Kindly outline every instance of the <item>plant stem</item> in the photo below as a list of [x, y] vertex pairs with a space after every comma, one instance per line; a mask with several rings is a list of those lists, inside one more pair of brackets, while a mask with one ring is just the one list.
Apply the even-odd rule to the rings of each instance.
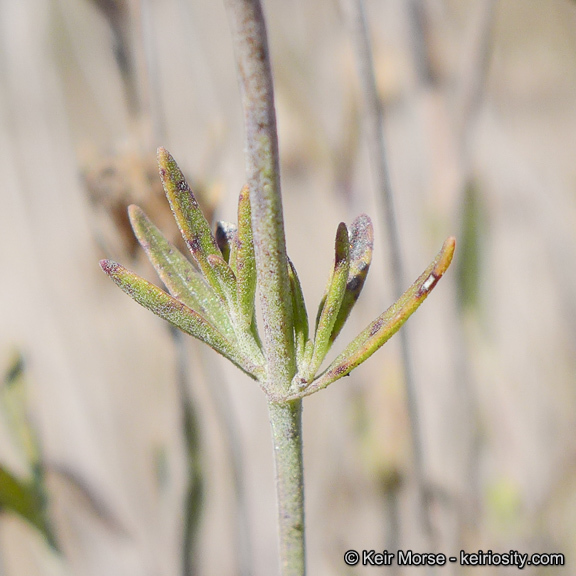
[[279, 171], [279, 158], [272, 78], [264, 17], [259, 0], [226, 0], [233, 36], [244, 114], [246, 137], [246, 157], [248, 184], [250, 188], [253, 234], [260, 299], [264, 326], [264, 346], [268, 369], [268, 380], [265, 387], [279, 394], [287, 391], [295, 371], [294, 343], [291, 301], [285, 295], [290, 293], [285, 242]]
[[281, 576], [304, 576], [306, 572], [305, 563], [304, 489], [303, 484], [302, 431], [302, 399], [290, 402], [278, 403], [269, 402], [269, 414], [272, 430], [274, 449], [279, 520]]
[[[287, 263], [280, 184], [278, 144], [271, 68], [269, 58], [265, 21], [259, 0], [225, 0], [232, 30], [245, 120], [247, 177], [250, 191], [253, 236], [259, 292], [264, 328], [264, 351], [267, 367], [265, 389], [276, 397], [287, 392], [296, 369], [291, 300]], [[269, 403], [269, 415], [272, 428], [276, 475], [281, 576], [305, 576], [304, 513], [304, 493], [303, 478], [301, 400], [291, 402]]]

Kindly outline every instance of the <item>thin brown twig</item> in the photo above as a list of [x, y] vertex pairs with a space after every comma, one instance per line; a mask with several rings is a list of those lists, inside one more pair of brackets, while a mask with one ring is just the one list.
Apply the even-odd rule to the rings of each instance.
[[[355, 51], [365, 114], [365, 128], [374, 180], [378, 193], [384, 221], [388, 247], [390, 252], [394, 297], [398, 298], [402, 294], [404, 283], [404, 275], [399, 232], [396, 218], [383, 129], [383, 112], [377, 89], [370, 38], [363, 0], [346, 0], [346, 11]], [[400, 346], [403, 365], [413, 451], [414, 476], [417, 484], [419, 516], [426, 545], [430, 550], [434, 549], [432, 526], [427, 501], [427, 488], [425, 478], [424, 452], [416, 387], [411, 350], [407, 330], [400, 330]]]

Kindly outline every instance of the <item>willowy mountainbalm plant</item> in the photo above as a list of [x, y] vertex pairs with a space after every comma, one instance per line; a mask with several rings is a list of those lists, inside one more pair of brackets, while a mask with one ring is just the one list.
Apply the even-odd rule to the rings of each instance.
[[[166, 287], [168, 293], [112, 260], [101, 260], [101, 267], [119, 287], [137, 302], [178, 328], [206, 343], [259, 383], [268, 400], [275, 448], [283, 574], [304, 574], [304, 531], [301, 420], [301, 399], [326, 387], [349, 373], [368, 358], [394, 334], [427, 297], [450, 265], [455, 247], [455, 238], [448, 238], [437, 256], [401, 298], [370, 324], [322, 371], [322, 363], [348, 317], [362, 289], [370, 265], [373, 246], [373, 230], [370, 218], [365, 215], [358, 216], [348, 229], [344, 223], [339, 224], [336, 235], [334, 264], [311, 331], [301, 286], [294, 265], [287, 259], [286, 275], [289, 281], [282, 296], [283, 304], [292, 312], [291, 357], [283, 360], [286, 365], [294, 365], [293, 373], [283, 382], [273, 378], [270, 358], [275, 352], [263, 346], [255, 316], [255, 300], [257, 277], [250, 194], [247, 185], [240, 191], [238, 207], [238, 225], [219, 221], [214, 235], [180, 169], [170, 154], [162, 147], [158, 151], [159, 169], [164, 188], [180, 230], [193, 258], [195, 266], [167, 240], [141, 209], [134, 205], [129, 207], [129, 217], [136, 236]], [[261, 299], [268, 296], [261, 287]], [[273, 316], [263, 321], [277, 322]]]
[[[370, 264], [373, 246], [373, 231], [370, 219], [362, 214], [348, 228], [341, 222], [336, 233], [334, 265], [311, 331], [298, 275], [286, 252], [280, 182], [279, 159], [272, 77], [264, 17], [259, 0], [225, 0], [232, 33], [245, 123], [247, 184], [240, 193], [237, 226], [220, 222], [213, 234], [175, 160], [161, 147], [158, 152], [160, 174], [170, 205], [196, 266], [174, 248], [136, 205], [129, 208], [130, 219], [136, 236], [169, 292], [164, 291], [113, 261], [102, 260], [101, 267], [134, 300], [188, 334], [202, 340], [258, 382], [267, 396], [275, 456], [281, 576], [305, 576], [304, 500], [302, 450], [302, 398], [320, 390], [347, 374], [369, 357], [395, 333], [431, 292], [450, 264], [455, 246], [455, 238], [448, 238], [436, 258], [399, 300], [369, 325], [322, 371], [323, 361], [342, 328], [361, 292]], [[262, 331], [255, 321], [255, 293], [258, 291], [262, 318]]]

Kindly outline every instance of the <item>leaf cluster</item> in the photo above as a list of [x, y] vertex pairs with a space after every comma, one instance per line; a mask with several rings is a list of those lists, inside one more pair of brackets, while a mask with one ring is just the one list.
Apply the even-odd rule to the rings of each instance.
[[136, 301], [176, 327], [206, 343], [260, 383], [272, 401], [294, 400], [318, 391], [344, 376], [369, 357], [396, 332], [425, 299], [450, 265], [455, 247], [455, 238], [448, 238], [435, 259], [398, 301], [363, 330], [325, 370], [320, 372], [323, 361], [346, 321], [361, 292], [370, 266], [373, 249], [373, 228], [370, 218], [363, 214], [355, 219], [349, 228], [342, 222], [336, 232], [334, 265], [318, 310], [312, 335], [301, 285], [294, 264], [288, 259], [290, 293], [286, 295], [292, 305], [297, 372], [288, 391], [279, 396], [267, 380], [267, 369], [255, 315], [257, 280], [249, 189], [246, 185], [239, 194], [237, 225], [220, 222], [213, 233], [179, 167], [167, 151], [161, 147], [158, 152], [159, 169], [164, 189], [185, 242], [190, 251], [194, 264], [171, 244], [139, 207], [129, 206], [129, 218], [137, 238], [166, 287], [167, 293], [114, 261], [101, 260], [101, 267], [119, 287]]

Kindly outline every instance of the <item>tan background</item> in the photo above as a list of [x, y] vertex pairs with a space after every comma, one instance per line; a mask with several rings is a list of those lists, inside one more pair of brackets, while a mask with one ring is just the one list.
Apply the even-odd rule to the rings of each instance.
[[[216, 218], [234, 220], [235, 198], [244, 180], [242, 120], [229, 32], [222, 2], [205, 0], [149, 2], [151, 14], [144, 37], [155, 64], [150, 77], [156, 132], [131, 120], [121, 78], [113, 56], [110, 25], [93, 4], [79, 0], [1, 0], [0, 9], [0, 367], [4, 370], [15, 347], [24, 353], [30, 390], [30, 415], [39, 432], [49, 473], [50, 505], [65, 557], [55, 557], [29, 527], [10, 515], [0, 516], [0, 573], [7, 576], [36, 575], [170, 576], [179, 574], [181, 507], [185, 472], [173, 344], [163, 323], [129, 300], [100, 271], [97, 259], [113, 255], [156, 282], [140, 255], [134, 263], [106, 210], [106, 187], [98, 208], [89, 200], [81, 170], [96, 171], [113, 156], [136, 188], [143, 179], [140, 160], [161, 144], [170, 149], [191, 180], [217, 197]], [[474, 176], [482, 208], [478, 306], [464, 315], [458, 310], [455, 266], [408, 325], [413, 342], [427, 473], [433, 492], [432, 513], [439, 552], [477, 551], [565, 552], [567, 567], [524, 570], [528, 575], [573, 574], [576, 569], [576, 73], [576, 3], [565, 0], [502, 0], [496, 2], [484, 89], [464, 128], [465, 139], [456, 137], [463, 88], [483, 68], [474, 63], [475, 34], [480, 28], [484, 1], [431, 0], [425, 4], [436, 84], [424, 85], [417, 73], [408, 1], [368, 1], [379, 87], [386, 111], [386, 136], [408, 280], [418, 276], [449, 234], [462, 235], [463, 180]], [[392, 302], [386, 245], [358, 119], [359, 96], [352, 49], [340, 6], [332, 0], [265, 2], [276, 84], [288, 248], [302, 280], [310, 315], [314, 314], [329, 272], [336, 226], [364, 211], [375, 217], [375, 262], [359, 304], [336, 350]], [[304, 402], [304, 419], [309, 573], [316, 575], [387, 573], [375, 568], [346, 569], [341, 557], [347, 549], [386, 549], [396, 541], [402, 548], [425, 552], [414, 502], [411, 453], [398, 347], [395, 339], [350, 377]], [[191, 390], [200, 416], [206, 495], [199, 558], [201, 576], [236, 574], [233, 500], [226, 440], [213, 389], [218, 386], [238, 423], [236, 438], [241, 443], [250, 516], [253, 575], [276, 574], [275, 497], [266, 404], [257, 386], [211, 352], [190, 343]], [[14, 470], [26, 469], [0, 419], [0, 460]], [[477, 568], [465, 572], [452, 564], [438, 574], [507, 574], [512, 572]], [[169, 235], [176, 227], [164, 213], [150, 214]], [[82, 490], [62, 477], [60, 468], [79, 478]], [[158, 454], [166, 461], [162, 482], [157, 479]], [[393, 508], [399, 509], [399, 527], [391, 522]]]

